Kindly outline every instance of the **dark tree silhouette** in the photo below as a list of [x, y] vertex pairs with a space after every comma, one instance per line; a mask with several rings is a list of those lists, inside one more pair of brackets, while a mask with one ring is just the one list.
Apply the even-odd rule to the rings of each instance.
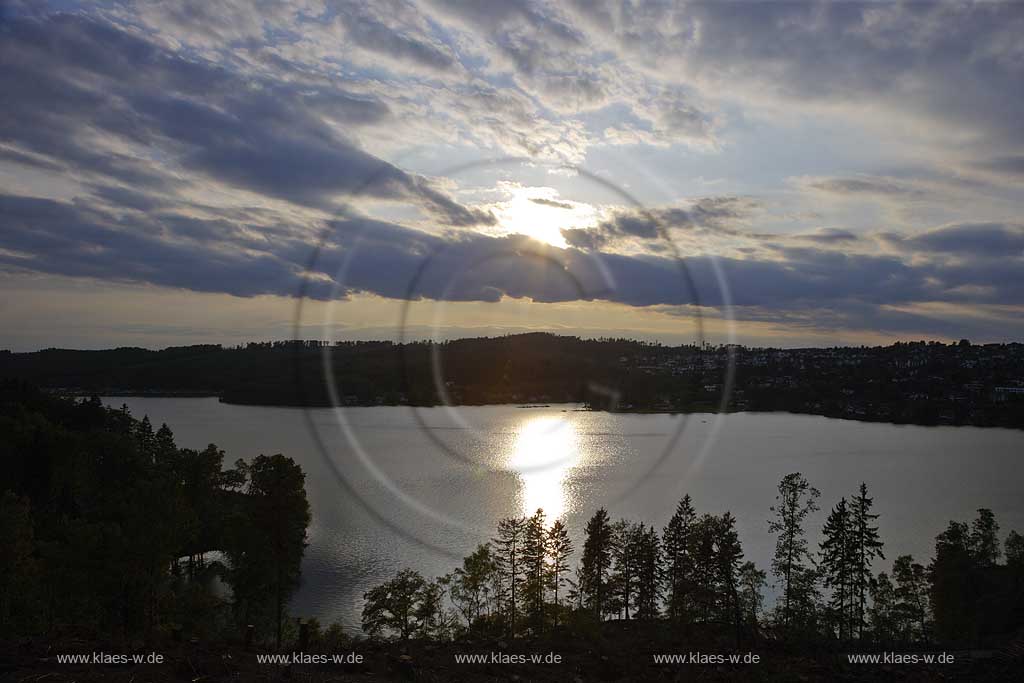
[[522, 595], [525, 616], [528, 624], [535, 629], [543, 629], [545, 601], [548, 582], [548, 538], [545, 515], [542, 509], [538, 509], [534, 514], [527, 519], [523, 536], [522, 553], [523, 574]]
[[425, 620], [430, 617], [432, 606], [431, 596], [427, 595], [429, 583], [416, 570], [404, 569], [397, 574], [394, 579], [372, 589], [364, 595], [365, 602], [362, 614], [362, 629], [370, 635], [377, 636], [390, 633], [396, 634], [403, 640], [407, 640], [415, 633], [423, 629]]
[[527, 520], [521, 517], [510, 517], [499, 521], [497, 529], [497, 536], [492, 540], [501, 578], [501, 598], [504, 603], [504, 610], [507, 616], [507, 630], [513, 636], [516, 632], [518, 608], [520, 598], [518, 591], [522, 583], [525, 570], [523, 557]]
[[747, 561], [740, 567], [738, 581], [745, 623], [754, 630], [760, 621], [763, 604], [763, 591], [767, 584], [767, 574], [762, 570], [758, 569], [752, 561]]
[[1014, 530], [1009, 532], [1004, 545], [1007, 565], [1018, 570], [1024, 568], [1024, 537]]
[[690, 554], [692, 531], [697, 519], [689, 494], [680, 500], [674, 513], [663, 532], [663, 541], [666, 571], [667, 611], [670, 618], [674, 620], [685, 620], [692, 619], [693, 567], [693, 560]]
[[858, 638], [862, 638], [866, 619], [867, 603], [871, 584], [873, 577], [872, 563], [875, 558], [884, 559], [882, 550], [883, 544], [880, 538], [877, 525], [873, 523], [880, 515], [871, 512], [873, 499], [868, 496], [866, 484], [862, 482], [857, 493], [853, 498], [850, 505], [852, 539], [855, 549], [855, 564], [852, 578], [856, 597], [855, 610], [855, 620]]
[[245, 512], [235, 518], [228, 553], [232, 566], [231, 578], [234, 591], [243, 601], [243, 615], [254, 609], [260, 610], [269, 600], [272, 606], [276, 645], [280, 648], [285, 605], [299, 584], [302, 559], [306, 545], [306, 530], [312, 518], [304, 487], [304, 473], [290, 458], [277, 454], [272, 456], [261, 455], [255, 458], [248, 469], [250, 479], [245, 497]]
[[868, 617], [872, 633], [876, 643], [890, 643], [895, 639], [898, 631], [897, 602], [895, 586], [886, 572], [880, 572], [872, 583], [870, 588], [871, 606], [868, 611]]
[[642, 525], [622, 519], [612, 524], [612, 571], [610, 576], [611, 596], [612, 600], [609, 611], [613, 611], [630, 619], [630, 611], [635, 605], [639, 577], [638, 568], [638, 553], [642, 531]]
[[929, 588], [926, 570], [921, 564], [914, 562], [911, 555], [901, 555], [894, 561], [892, 574], [895, 581], [895, 601], [894, 609], [898, 635], [905, 642], [916, 642], [925, 641], [929, 636]]
[[11, 632], [14, 626], [31, 621], [31, 599], [35, 591], [36, 574], [37, 570], [34, 556], [35, 544], [30, 501], [7, 490], [0, 497], [0, 545], [4, 550], [0, 554], [0, 634]]
[[974, 638], [974, 592], [972, 588], [973, 559], [971, 550], [969, 526], [965, 523], [951, 522], [946, 530], [936, 537], [935, 555], [929, 568], [930, 588], [930, 598], [934, 616], [937, 635], [942, 639], [964, 641]]
[[583, 549], [580, 568], [580, 585], [581, 599], [592, 611], [596, 619], [600, 620], [604, 613], [609, 595], [609, 572], [612, 562], [612, 529], [607, 512], [602, 507], [591, 517], [586, 526], [586, 536]]
[[717, 581], [721, 587], [723, 612], [732, 621], [735, 633], [736, 647], [740, 647], [742, 636], [743, 614], [739, 583], [739, 573], [743, 556], [743, 552], [736, 528], [736, 521], [729, 511], [717, 519], [716, 547]]
[[[274, 542], [275, 528], [285, 528], [293, 517], [280, 513], [281, 490], [256, 491], [262, 479], [257, 472], [255, 489], [243, 491], [249, 467], [222, 471], [223, 452], [213, 445], [202, 451], [178, 449], [166, 424], [155, 432], [147, 416], [137, 421], [126, 408], [108, 410], [96, 396], [82, 401], [43, 393], [18, 382], [0, 381], [0, 530], [0, 556], [6, 564], [0, 568], [0, 630], [33, 634], [75, 631], [118, 640], [153, 639], [174, 628], [207, 638], [219, 630], [226, 601], [208, 589], [210, 578], [223, 570], [233, 587], [233, 605], [238, 615], [248, 611], [268, 617], [279, 590], [282, 606], [296, 581], [308, 512], [299, 468], [282, 457], [293, 477], [292, 498], [300, 498], [297, 543], [286, 549]], [[230, 566], [204, 566], [203, 557], [212, 550], [224, 550]], [[178, 558], [191, 557], [191, 572], [182, 572]], [[282, 559], [280, 575], [274, 563]]]
[[971, 550], [976, 566], [986, 568], [996, 566], [1001, 556], [1001, 550], [998, 538], [999, 526], [991, 510], [983, 508], [977, 510], [978, 515], [971, 525], [970, 542]]
[[775, 516], [769, 522], [769, 531], [778, 535], [772, 566], [773, 572], [781, 582], [782, 592], [781, 614], [783, 627], [790, 633], [796, 625], [803, 629], [813, 616], [815, 592], [815, 571], [805, 535], [803, 525], [808, 515], [818, 509], [816, 501], [820, 494], [800, 473], [790, 473], [780, 481], [776, 498], [777, 503], [771, 509]]
[[472, 554], [464, 558], [462, 566], [454, 570], [450, 584], [450, 595], [453, 603], [469, 626], [474, 626], [481, 618], [492, 616], [492, 601], [499, 591], [498, 586], [500, 578], [497, 560], [491, 550], [491, 545], [487, 543], [478, 546]]
[[822, 530], [823, 540], [820, 545], [820, 557], [819, 568], [824, 585], [832, 590], [829, 602], [830, 611], [838, 628], [839, 640], [851, 639], [856, 622], [856, 589], [855, 574], [858, 564], [856, 539], [850, 512], [846, 499], [842, 498], [831, 511]]
[[652, 620], [660, 616], [661, 590], [663, 574], [663, 559], [660, 539], [654, 527], [645, 527], [641, 524], [639, 536], [636, 540], [636, 580], [635, 617], [642, 620]]
[[574, 550], [573, 545], [567, 529], [561, 520], [556, 520], [549, 531], [547, 537], [547, 554], [548, 560], [547, 567], [549, 586], [553, 594], [554, 612], [553, 622], [556, 626], [559, 622], [561, 606], [560, 601], [560, 590], [567, 583], [569, 568], [568, 561]]

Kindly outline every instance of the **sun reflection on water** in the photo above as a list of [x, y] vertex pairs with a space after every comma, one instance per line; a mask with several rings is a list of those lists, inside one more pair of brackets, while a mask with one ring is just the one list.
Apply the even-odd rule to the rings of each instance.
[[549, 525], [571, 507], [564, 485], [569, 470], [578, 464], [581, 457], [580, 446], [576, 428], [572, 421], [561, 417], [547, 416], [534, 418], [521, 424], [508, 467], [519, 475], [522, 485], [520, 495], [522, 515], [532, 515], [539, 507], [544, 510]]

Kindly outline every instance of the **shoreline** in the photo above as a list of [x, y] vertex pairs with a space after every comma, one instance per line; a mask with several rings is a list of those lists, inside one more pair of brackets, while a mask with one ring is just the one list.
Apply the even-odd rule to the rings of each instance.
[[[634, 408], [618, 410], [608, 410], [582, 407], [582, 404], [573, 402], [563, 403], [525, 404], [513, 402], [491, 403], [450, 404], [450, 407], [476, 407], [501, 406], [519, 409], [547, 409], [568, 406], [573, 408], [563, 408], [563, 412], [598, 412], [627, 415], [689, 415], [752, 414], [774, 414], [812, 416], [845, 421], [900, 426], [939, 427], [972, 427], [982, 429], [1005, 429], [1024, 432], [1024, 425], [978, 424], [967, 422], [938, 422], [930, 423], [856, 417], [815, 412], [797, 412], [789, 410], [762, 410], [754, 409], [732, 410], [695, 410], [691, 411], [650, 408]], [[100, 392], [77, 390], [51, 389], [55, 393], [63, 393], [70, 396], [83, 397], [97, 395], [103, 398], [216, 398], [221, 403], [228, 405], [275, 408], [319, 409], [340, 407], [348, 408], [441, 408], [447, 405], [442, 403], [428, 404], [399, 403], [395, 404], [358, 404], [339, 406], [326, 403], [275, 403], [269, 402], [226, 400], [222, 394], [217, 392], [159, 391], [132, 391]]]

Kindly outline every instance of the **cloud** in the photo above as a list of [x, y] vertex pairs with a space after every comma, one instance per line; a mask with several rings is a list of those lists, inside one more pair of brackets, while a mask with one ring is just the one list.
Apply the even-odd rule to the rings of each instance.
[[887, 242], [902, 248], [920, 252], [943, 253], [965, 257], [980, 257], [1009, 260], [1024, 258], [1024, 224], [990, 223], [978, 223], [976, 224], [955, 224], [938, 227], [909, 236], [889, 234], [885, 236]]
[[810, 233], [798, 234], [791, 236], [795, 240], [806, 241], [826, 245], [831, 245], [851, 243], [859, 240], [858, 236], [850, 231], [834, 228], [820, 228], [815, 231]]
[[[663, 255], [631, 255], [573, 248], [560, 249], [519, 236], [497, 237], [462, 231], [442, 236], [354, 214], [325, 224], [327, 239], [313, 266], [314, 278], [306, 280], [314, 247], [300, 225], [250, 223], [245, 216], [200, 219], [173, 213], [119, 215], [83, 198], [72, 203], [8, 195], [0, 198], [5, 229], [0, 235], [0, 264], [50, 274], [135, 282], [240, 296], [267, 294], [292, 297], [305, 285], [308, 295], [319, 300], [362, 292], [393, 298], [494, 302], [503, 297], [528, 298], [538, 302], [605, 301], [639, 307], [695, 305], [719, 307], [729, 303], [718, 284], [718, 272], [725, 276], [735, 306], [780, 311], [906, 306], [938, 301], [985, 304], [1024, 305], [1024, 270], [1020, 258], [939, 263], [920, 259], [920, 251], [907, 256], [852, 254], [814, 247], [781, 247], [776, 258], [717, 258], [717, 267], [705, 257], [670, 258]], [[912, 244], [935, 249], [958, 248], [955, 231], [927, 233]], [[988, 244], [972, 253], [992, 253], [999, 245]]]
[[554, 208], [567, 209], [574, 209], [573, 204], [545, 198], [538, 198], [532, 197], [528, 199], [534, 203]]
[[[460, 226], [494, 223], [491, 214], [461, 206], [427, 178], [406, 172], [362, 149], [334, 123], [351, 128], [387, 121], [390, 112], [385, 104], [338, 88], [312, 92], [286, 82], [246, 79], [202, 59], [187, 59], [108, 23], [75, 15], [54, 15], [41, 20], [21, 19], [9, 22], [0, 49], [0, 60], [5, 64], [0, 83], [5, 92], [17, 93], [1, 115], [4, 143], [42, 157], [41, 163], [63, 163], [100, 185], [122, 184], [171, 192], [185, 185], [180, 173], [309, 207], [334, 210], [345, 197], [362, 196], [415, 203], [445, 224]], [[333, 123], [321, 114], [328, 109]]]
[[839, 178], [801, 179], [804, 186], [810, 189], [837, 195], [871, 195], [885, 197], [917, 197], [925, 194], [921, 189], [910, 186], [905, 182], [890, 178], [864, 176], [866, 177]]
[[1008, 176], [1012, 178], [1017, 178], [1024, 177], [1024, 155], [1018, 156], [1004, 156], [992, 158], [987, 160], [973, 163], [975, 167], [984, 170]]
[[344, 39], [366, 51], [393, 61], [407, 68], [443, 73], [454, 71], [459, 65], [457, 57], [450, 47], [426, 34], [423, 25], [410, 27], [410, 22], [405, 22], [405, 26], [396, 26], [392, 18], [397, 16], [408, 17], [415, 15], [415, 8], [410, 4], [393, 1], [387, 9], [370, 4], [357, 3], [342, 5], [338, 14], [338, 20], [344, 27]]
[[761, 3], [671, 2], [623, 6], [614, 0], [572, 0], [572, 21], [589, 30], [591, 42], [613, 45], [620, 59], [653, 78], [672, 76], [679, 81], [725, 96], [737, 96], [747, 101], [770, 100], [784, 103], [789, 113], [793, 103], [838, 105], [863, 118], [868, 112], [883, 126], [896, 120], [943, 124], [948, 132], [988, 146], [1022, 145], [1024, 138], [1019, 122], [1024, 112], [1024, 95], [1019, 87], [1022, 64], [1018, 38], [1024, 28], [1024, 10], [1019, 3], [979, 3], [765, 2]]
[[[550, 301], [605, 299], [633, 306], [721, 306], [714, 274], [706, 259], [671, 260], [658, 237], [668, 234], [699, 254], [717, 248], [741, 314], [828, 325], [923, 325], [938, 305], [1014, 306], [1022, 301], [1021, 225], [1005, 219], [1020, 214], [1015, 180], [1024, 172], [1020, 41], [1024, 12], [1014, 3], [756, 3], [501, 2], [261, 2], [257, 11], [249, 2], [169, 0], [54, 13], [25, 5], [5, 7], [0, 46], [0, 86], [7, 97], [0, 111], [0, 173], [5, 174], [0, 250], [6, 268], [251, 296], [292, 296], [304, 282], [315, 232], [329, 232], [311, 288], [315, 298], [362, 291], [400, 298], [421, 269], [419, 297], [490, 302], [504, 296]], [[609, 145], [657, 145], [637, 158], [682, 188], [698, 172], [720, 180], [719, 195], [642, 210], [607, 206], [597, 227], [561, 231], [570, 249], [543, 247], [523, 238], [438, 230], [495, 224], [492, 214], [456, 200], [452, 182], [410, 172], [395, 162], [406, 152], [426, 169], [474, 155], [522, 154], [573, 163], [591, 162], [621, 179], [627, 152]], [[384, 215], [440, 224], [429, 232], [356, 213]], [[888, 225], [939, 226], [910, 234], [874, 232], [880, 219]], [[798, 227], [768, 236], [776, 218], [799, 215]], [[681, 289], [680, 263], [693, 275], [700, 297]], [[859, 134], [833, 141], [822, 136], [848, 131], [855, 119]], [[780, 213], [766, 211], [781, 183]], [[806, 149], [786, 146], [808, 130]], [[799, 199], [779, 180], [795, 177]], [[877, 127], [872, 135], [859, 130], [862, 120]], [[551, 208], [573, 205], [534, 197]]]
[[566, 228], [562, 228], [559, 232], [568, 245], [588, 251], [594, 251], [602, 249], [609, 243], [610, 239], [607, 233], [602, 231], [590, 229]]
[[700, 198], [689, 202], [687, 206], [679, 206], [644, 208], [619, 208], [609, 217], [590, 229], [563, 229], [561, 234], [568, 243], [586, 249], [599, 248], [619, 240], [634, 238], [647, 241], [670, 238], [670, 231], [711, 231], [723, 234], [738, 234], [737, 225], [745, 220], [757, 206], [756, 200], [746, 197], [721, 196]]

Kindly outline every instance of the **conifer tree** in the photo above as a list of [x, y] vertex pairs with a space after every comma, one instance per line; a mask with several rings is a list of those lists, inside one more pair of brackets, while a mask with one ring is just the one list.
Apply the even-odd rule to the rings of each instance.
[[548, 580], [548, 548], [545, 515], [542, 509], [538, 509], [526, 522], [524, 533], [522, 557], [524, 571], [522, 593], [525, 615], [530, 625], [535, 628], [543, 628], [545, 599]]
[[853, 580], [856, 598], [855, 618], [858, 636], [862, 638], [866, 617], [867, 603], [870, 587], [873, 580], [872, 562], [875, 558], [884, 559], [882, 550], [883, 544], [880, 538], [878, 526], [873, 523], [880, 516], [871, 512], [873, 499], [868, 496], [866, 484], [862, 482], [851, 506], [851, 516], [853, 539], [856, 550]]
[[781, 614], [783, 627], [791, 633], [794, 627], [806, 625], [813, 613], [815, 590], [815, 572], [805, 536], [803, 524], [807, 516], [818, 509], [816, 501], [820, 494], [800, 473], [790, 473], [780, 481], [775, 505], [770, 508], [775, 517], [769, 521], [769, 531], [778, 535], [771, 567], [780, 583], [782, 591]]
[[613, 568], [610, 579], [612, 589], [614, 610], [621, 614], [624, 612], [625, 619], [630, 619], [630, 610], [635, 604], [638, 579], [638, 553], [642, 526], [623, 519], [612, 524], [612, 552]]
[[662, 563], [661, 543], [657, 532], [653, 526], [646, 528], [641, 524], [636, 550], [637, 555], [636, 568], [637, 577], [636, 600], [636, 618], [643, 620], [650, 620], [656, 618], [658, 614], [661, 595]]
[[554, 624], [558, 624], [560, 613], [560, 589], [567, 583], [569, 568], [568, 560], [573, 551], [573, 545], [567, 529], [561, 520], [556, 520], [547, 534], [547, 554], [548, 560], [547, 567], [549, 586], [553, 594], [554, 612]]
[[178, 450], [174, 441], [173, 434], [165, 422], [155, 434], [154, 444], [155, 456], [158, 463], [169, 467], [176, 459], [178, 455]]
[[586, 526], [586, 534], [580, 568], [579, 589], [581, 602], [591, 609], [598, 620], [602, 618], [609, 596], [609, 572], [612, 562], [612, 529], [606, 509], [601, 508], [591, 517]]
[[717, 582], [721, 591], [721, 603], [723, 607], [723, 616], [731, 620], [734, 626], [737, 649], [740, 645], [743, 619], [739, 583], [739, 574], [743, 553], [736, 528], [736, 521], [729, 511], [717, 519], [716, 547]]
[[522, 582], [525, 569], [523, 565], [523, 550], [527, 521], [522, 517], [511, 517], [498, 521], [497, 536], [493, 541], [497, 562], [501, 576], [501, 585], [502, 597], [508, 619], [508, 632], [515, 636], [518, 608], [520, 597], [517, 592]]
[[702, 622], [709, 622], [717, 618], [721, 602], [721, 588], [717, 555], [717, 546], [719, 530], [718, 518], [709, 514], [704, 514], [694, 524], [689, 535], [689, 546], [688, 555], [692, 563], [690, 578], [692, 582], [690, 592], [695, 616]]
[[833, 591], [828, 605], [836, 623], [840, 640], [851, 638], [855, 623], [855, 580], [854, 575], [857, 565], [857, 553], [850, 511], [846, 499], [842, 498], [829, 514], [822, 531], [823, 540], [820, 546], [820, 561], [819, 566], [824, 585]]
[[670, 619], [677, 621], [692, 618], [693, 561], [690, 555], [690, 537], [697, 518], [690, 496], [686, 494], [679, 502], [674, 513], [663, 532], [663, 549], [664, 553], [667, 612]]

